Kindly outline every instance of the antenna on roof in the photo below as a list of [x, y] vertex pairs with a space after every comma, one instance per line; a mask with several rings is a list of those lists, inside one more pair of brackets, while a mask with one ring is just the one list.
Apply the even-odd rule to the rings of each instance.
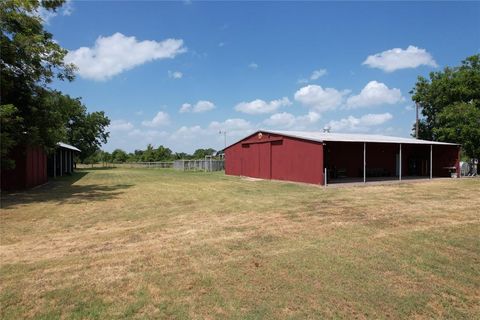
[[324, 133], [330, 133], [331, 129], [329, 126], [325, 126], [323, 130]]

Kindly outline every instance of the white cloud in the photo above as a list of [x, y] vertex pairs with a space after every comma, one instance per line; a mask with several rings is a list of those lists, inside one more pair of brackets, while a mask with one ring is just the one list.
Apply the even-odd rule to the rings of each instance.
[[240, 102], [235, 106], [235, 110], [241, 112], [249, 114], [261, 114], [270, 113], [274, 112], [281, 107], [285, 106], [289, 106], [292, 104], [287, 97], [283, 97], [283, 98], [267, 102], [263, 100], [259, 99], [254, 100], [249, 102]]
[[76, 50], [69, 51], [65, 58], [65, 62], [75, 64], [81, 77], [100, 81], [109, 79], [114, 76], [123, 72], [150, 61], [161, 59], [171, 59], [187, 50], [183, 45], [183, 40], [179, 39], [167, 39], [159, 42], [151, 40], [138, 41], [135, 37], [129, 37], [120, 33], [116, 33], [111, 36], [107, 37], [100, 36], [96, 41], [93, 47], [82, 47]]
[[319, 113], [312, 111], [307, 114], [302, 116], [297, 117], [297, 122], [303, 124], [312, 124], [317, 122], [321, 117]]
[[408, 68], [416, 68], [423, 65], [434, 67], [438, 66], [430, 53], [423, 49], [411, 45], [406, 49], [396, 48], [384, 51], [367, 57], [367, 59], [362, 63], [372, 68], [378, 68], [383, 70], [386, 72], [392, 72], [396, 70]]
[[197, 125], [189, 127], [184, 125], [171, 134], [170, 138], [177, 141], [181, 141], [181, 142], [185, 143], [189, 140], [194, 140], [201, 136], [205, 135], [206, 131], [205, 129], [198, 125]]
[[259, 67], [257, 63], [253, 62], [251, 63], [247, 66], [251, 69], [255, 70]]
[[179, 110], [180, 113], [184, 113], [189, 112], [192, 110], [192, 105], [188, 103], [184, 103], [184, 105], [183, 103]]
[[327, 70], [325, 69], [317, 69], [319, 70], [314, 70], [310, 76], [309, 79], [303, 78], [298, 80], [298, 83], [302, 84], [307, 83], [310, 81], [318, 80], [321, 77], [327, 74]]
[[193, 112], [197, 112], [198, 113], [207, 111], [211, 110], [215, 108], [215, 106], [212, 102], [203, 100], [201, 100], [197, 102], [193, 108]]
[[342, 104], [344, 96], [349, 92], [347, 91], [339, 91], [333, 88], [325, 88], [325, 89], [318, 85], [308, 85], [303, 87], [296, 92], [294, 96], [296, 100], [305, 105], [312, 108], [317, 111], [322, 112], [334, 109]]
[[135, 126], [131, 123], [127, 121], [123, 120], [112, 120], [108, 128], [109, 131], [129, 131], [133, 129], [134, 127]]
[[170, 71], [169, 69], [168, 74], [169, 78], [176, 79], [181, 79], [183, 77], [183, 73], [179, 71]]
[[166, 125], [169, 123], [170, 119], [168, 114], [162, 111], [159, 111], [153, 119], [148, 121], [144, 121], [143, 120], [142, 125], [149, 127], [157, 127], [161, 126]]
[[209, 111], [215, 108], [215, 104], [211, 102], [206, 100], [200, 100], [194, 105], [193, 105], [189, 103], [185, 103], [180, 107], [179, 112], [181, 113], [192, 112], [199, 113]]
[[325, 69], [321, 69], [317, 70], [314, 70], [311, 75], [310, 78], [310, 80], [316, 80], [323, 76], [327, 74], [327, 70]]
[[400, 89], [394, 88], [390, 89], [383, 83], [375, 81], [370, 81], [361, 91], [358, 95], [350, 96], [347, 100], [346, 104], [348, 108], [352, 108], [374, 106], [386, 104], [395, 104], [404, 100], [401, 93]]
[[264, 121], [264, 124], [274, 127], [290, 127], [294, 125], [295, 123], [295, 116], [292, 114], [285, 112], [281, 112], [283, 113], [276, 113], [272, 115]]
[[128, 122], [123, 120], [113, 120], [110, 126], [111, 130], [110, 138], [105, 146], [105, 150], [112, 151], [117, 148], [130, 152], [136, 149], [144, 149], [150, 143], [154, 145], [159, 145], [161, 144], [166, 145], [167, 139], [169, 135], [166, 131], [161, 131], [154, 129], [141, 129], [135, 128], [135, 126]]
[[250, 122], [240, 118], [234, 118], [232, 119], [228, 119], [222, 122], [214, 121], [209, 124], [208, 128], [211, 130], [215, 131], [222, 130], [226, 130], [230, 132], [235, 131], [243, 131], [252, 129], [252, 125]]
[[295, 116], [292, 114], [286, 112], [278, 113], [272, 115], [263, 122], [267, 126], [278, 128], [279, 127], [283, 128], [287, 128], [304, 129], [310, 125], [316, 123], [320, 118], [320, 114], [312, 111], [307, 114], [302, 116]]
[[326, 126], [331, 128], [332, 132], [352, 131], [361, 132], [365, 132], [370, 130], [370, 127], [380, 125], [392, 119], [394, 117], [389, 113], [384, 113], [380, 114], [367, 114], [359, 118], [352, 116], [347, 117], [340, 120], [331, 120]]

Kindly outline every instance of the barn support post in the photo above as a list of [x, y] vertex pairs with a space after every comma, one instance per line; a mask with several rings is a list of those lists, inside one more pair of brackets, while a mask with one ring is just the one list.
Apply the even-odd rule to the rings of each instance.
[[53, 177], [56, 178], [56, 158], [57, 156], [56, 149], [53, 155]]
[[60, 158], [60, 176], [63, 176], [63, 152], [61, 148], [60, 148], [59, 152]]
[[364, 142], [363, 159], [363, 182], [366, 183], [366, 142]]
[[433, 177], [433, 145], [430, 145], [430, 179], [434, 178]]
[[324, 171], [324, 186], [327, 187], [327, 168], [325, 168]]
[[402, 179], [402, 145], [400, 142], [399, 147], [399, 181], [403, 180]]

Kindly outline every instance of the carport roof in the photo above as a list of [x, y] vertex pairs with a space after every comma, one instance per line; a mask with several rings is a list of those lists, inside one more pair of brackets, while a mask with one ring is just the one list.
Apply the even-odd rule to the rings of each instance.
[[57, 145], [58, 146], [62, 148], [64, 148], [79, 152], [81, 152], [81, 150], [73, 146], [62, 142], [58, 142]]
[[[423, 140], [411, 138], [387, 136], [383, 135], [363, 134], [339, 133], [335, 133], [312, 131], [299, 131], [265, 130], [259, 130], [249, 135], [250, 136], [259, 132], [275, 134], [317, 142], [358, 142], [381, 143], [409, 144], [432, 145], [450, 145], [455, 146], [460, 144], [442, 142]], [[245, 139], [246, 138], [241, 139], [241, 140], [229, 145], [225, 149]]]
[[297, 138], [320, 142], [363, 142], [380, 143], [413, 144], [436, 145], [457, 145], [459, 144], [432, 141], [410, 138], [387, 136], [383, 135], [361, 134], [334, 133], [310, 131], [285, 131], [259, 130], [259, 132], [263, 132], [282, 135]]

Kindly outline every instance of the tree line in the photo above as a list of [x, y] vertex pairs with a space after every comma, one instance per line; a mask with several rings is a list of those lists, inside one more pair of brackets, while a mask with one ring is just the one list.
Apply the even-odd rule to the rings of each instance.
[[140, 162], [156, 162], [180, 160], [205, 159], [206, 156], [211, 156], [219, 158], [219, 152], [212, 148], [204, 149], [198, 149], [192, 154], [181, 152], [173, 152], [170, 148], [162, 146], [155, 148], [150, 143], [145, 150], [135, 150], [134, 152], [128, 153], [121, 149], [116, 149], [111, 153], [101, 150], [97, 151], [84, 161], [89, 164], [96, 163], [100, 163], [104, 162], [111, 163]]
[[0, 78], [1, 102], [0, 106], [1, 134], [0, 148], [2, 169], [14, 168], [15, 163], [12, 159], [12, 153], [16, 148], [28, 145], [42, 146], [49, 153], [54, 151], [59, 141], [74, 145], [82, 151], [79, 155], [81, 162], [99, 150], [101, 145], [107, 142], [109, 135], [107, 129], [110, 121], [103, 111], [89, 112], [81, 100], [62, 93], [49, 87], [54, 80], [73, 81], [76, 67], [63, 61], [68, 51], [63, 48], [53, 39], [53, 35], [44, 29], [42, 20], [37, 14], [39, 10], [55, 11], [64, 4], [64, 0], [39, 1], [35, 0], [23, 1], [5, 0], [0, 2], [0, 25], [1, 29], [0, 42]]

